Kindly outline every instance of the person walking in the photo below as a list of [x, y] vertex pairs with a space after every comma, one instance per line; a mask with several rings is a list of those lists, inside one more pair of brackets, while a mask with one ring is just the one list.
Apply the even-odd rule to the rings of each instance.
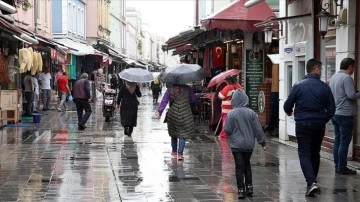
[[232, 108], [231, 101], [232, 93], [238, 89], [242, 89], [242, 87], [241, 85], [237, 83], [236, 78], [235, 76], [227, 76], [225, 79], [227, 83], [227, 85], [219, 92], [218, 96], [222, 101], [221, 107], [222, 109], [221, 115], [222, 125], [222, 129], [219, 135], [221, 139], [222, 138], [227, 138], [227, 136], [225, 132], [224, 131], [224, 126], [226, 122], [227, 118], [227, 114]]
[[117, 108], [121, 110], [120, 111], [121, 124], [124, 128], [124, 134], [130, 138], [133, 132], [133, 128], [136, 127], [137, 123], [137, 115], [139, 102], [137, 98], [142, 96], [142, 94], [138, 85], [134, 82], [125, 81], [125, 84], [119, 91], [117, 102]]
[[334, 96], [336, 108], [335, 114], [332, 120], [334, 127], [335, 133], [333, 149], [333, 153], [335, 168], [335, 172], [339, 174], [356, 174], [356, 171], [348, 168], [347, 163], [348, 148], [352, 138], [352, 131], [354, 127], [354, 116], [356, 113], [356, 100], [360, 99], [360, 92], [355, 92], [353, 78], [350, 76], [353, 74], [355, 67], [355, 60], [351, 58], [344, 58], [340, 64], [340, 70], [331, 77], [329, 85]]
[[[88, 75], [87, 73], [83, 73], [80, 77], [80, 79], [74, 84], [73, 91], [73, 100], [76, 106], [78, 119], [78, 129], [81, 130], [85, 130], [86, 126], [85, 125], [87, 122], [92, 112], [91, 107], [89, 103], [91, 97], [90, 94], [90, 83], [88, 79]], [[85, 115], [84, 113], [85, 110]]]
[[158, 78], [155, 78], [153, 82], [152, 80], [150, 87], [152, 91], [153, 101], [153, 103], [157, 103], [158, 102], [158, 98], [161, 91], [161, 84]]
[[34, 75], [32, 75], [31, 79], [33, 84], [34, 90], [34, 95], [33, 108], [33, 112], [36, 113], [37, 113], [39, 105], [39, 86], [38, 77], [37, 79], [38, 75], [36, 74]]
[[196, 102], [196, 96], [193, 91], [190, 87], [186, 85], [182, 85], [174, 84], [167, 89], [158, 108], [158, 115], [157, 117], [159, 120], [167, 104], [169, 103], [169, 108], [166, 114], [165, 121], [166, 119], [168, 130], [169, 135], [171, 138], [171, 145], [172, 149], [171, 156], [180, 160], [184, 160], [183, 153], [186, 139], [193, 137], [195, 133], [195, 124], [193, 115], [191, 109], [191, 104]]
[[320, 80], [322, 65], [321, 61], [315, 59], [311, 59], [307, 62], [306, 67], [307, 73], [302, 80], [294, 84], [288, 97], [283, 106], [285, 113], [290, 117], [293, 113], [293, 108], [295, 104], [294, 114], [296, 125], [295, 129], [296, 133], [300, 163], [302, 171], [307, 183], [306, 196], [313, 196], [318, 191], [317, 180], [317, 176], [319, 171], [320, 161], [320, 153], [322, 141], [325, 133], [326, 124], [333, 116], [335, 112], [335, 104], [333, 95], [330, 88], [327, 84]]
[[63, 76], [62, 74], [57, 80], [58, 92], [58, 96], [60, 100], [59, 103], [58, 108], [57, 108], [60, 113], [62, 111], [61, 107], [63, 106], [66, 112], [67, 109], [66, 102], [65, 103], [68, 94], [70, 94], [70, 90], [68, 84], [68, 78], [66, 76], [66, 72], [63, 72]]
[[43, 72], [39, 75], [39, 80], [41, 85], [42, 93], [43, 111], [49, 110], [50, 108], [51, 90], [51, 75], [49, 71], [49, 67], [46, 67]]
[[256, 113], [248, 107], [249, 99], [243, 90], [237, 90], [232, 94], [231, 104], [233, 108], [227, 115], [227, 120], [224, 126], [224, 130], [228, 137], [228, 141], [234, 158], [235, 164], [236, 176], [238, 191], [238, 197], [241, 199], [245, 198], [245, 195], [252, 196], [253, 194], [252, 176], [252, 172], [250, 163], [250, 159], [255, 145], [255, 137], [258, 143], [266, 150], [266, 142], [264, 133], [260, 122]]
[[26, 104], [25, 102], [24, 106], [25, 110], [24, 116], [32, 116], [33, 109], [32, 107], [34, 100], [34, 86], [32, 80], [31, 72], [29, 71], [28, 70], [25, 74], [24, 81], [23, 86], [24, 84], [24, 96]]

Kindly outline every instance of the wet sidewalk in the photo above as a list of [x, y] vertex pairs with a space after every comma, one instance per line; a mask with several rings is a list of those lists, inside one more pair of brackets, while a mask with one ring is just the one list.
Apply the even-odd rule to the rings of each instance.
[[[162, 121], [153, 118], [158, 105], [152, 103], [152, 97], [146, 89], [142, 89], [143, 96], [140, 100], [138, 119], [138, 126], [134, 129], [133, 138], [125, 138], [119, 122], [119, 115], [109, 122], [105, 123], [101, 109], [101, 102], [93, 103], [93, 113], [84, 131], [77, 131], [77, 117], [74, 106], [68, 112], [59, 112], [55, 110], [42, 112], [41, 124], [36, 124], [23, 122], [16, 127], [5, 127], [0, 130], [0, 201], [147, 201], [151, 202], [164, 201], [179, 201], [183, 202], [204, 201], [238, 201], [233, 158], [226, 141], [218, 140], [208, 128], [204, 121], [198, 128], [197, 138], [187, 141], [183, 162], [171, 158], [170, 138], [167, 133], [167, 127]], [[296, 148], [279, 142], [276, 138], [268, 137], [268, 150], [264, 151], [256, 144], [251, 161], [253, 174], [254, 196], [240, 201], [357, 201], [360, 197], [360, 175], [350, 176], [335, 174], [334, 167], [332, 161], [322, 157], [318, 181], [322, 193], [313, 198], [305, 198], [305, 180], [301, 171]]]

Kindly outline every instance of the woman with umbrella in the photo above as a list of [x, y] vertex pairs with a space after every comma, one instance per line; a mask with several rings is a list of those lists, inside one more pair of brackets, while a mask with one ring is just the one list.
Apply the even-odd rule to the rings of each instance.
[[131, 137], [134, 128], [137, 124], [137, 114], [139, 102], [137, 98], [142, 96], [139, 86], [138, 87], [137, 82], [149, 82], [153, 80], [153, 76], [149, 71], [138, 68], [128, 68], [119, 73], [120, 78], [125, 81], [123, 87], [120, 88], [117, 101], [117, 108], [120, 108], [120, 112], [121, 124], [124, 128], [124, 133], [129, 137]]
[[222, 125], [222, 130], [219, 135], [221, 139], [222, 138], [227, 138], [227, 136], [224, 130], [224, 126], [227, 118], [227, 114], [232, 108], [231, 102], [232, 94], [238, 89], [242, 89], [242, 87], [241, 85], [237, 83], [236, 76], [234, 76], [228, 75], [225, 79], [225, 80], [227, 83], [227, 85], [219, 92], [218, 96], [222, 101], [222, 106], [221, 104], [222, 111], [221, 115]]
[[172, 153], [171, 154], [173, 158], [178, 158], [178, 160], [184, 160], [183, 153], [185, 145], [185, 140], [192, 137], [195, 133], [195, 123], [191, 108], [192, 104], [196, 103], [196, 96], [191, 88], [185, 84], [205, 79], [206, 75], [201, 66], [194, 64], [179, 64], [166, 69], [160, 73], [159, 78], [161, 82], [166, 83], [167, 89], [158, 108], [158, 118], [159, 120], [168, 102], [170, 107], [166, 114], [165, 121], [167, 122], [168, 132], [171, 138]]
[[175, 85], [170, 85], [166, 91], [158, 108], [158, 118], [159, 120], [168, 102], [170, 107], [166, 114], [165, 120], [167, 123], [169, 135], [171, 138], [171, 144], [172, 150], [171, 154], [173, 158], [178, 158], [178, 160], [184, 160], [183, 153], [185, 146], [185, 140], [191, 138], [195, 133], [195, 127], [194, 118], [191, 109], [191, 104], [196, 102], [196, 96], [193, 91], [190, 87], [186, 85], [174, 84]]
[[133, 130], [134, 126], [135, 128], [137, 124], [137, 115], [139, 102], [137, 98], [142, 96], [140, 89], [136, 82], [125, 81], [125, 85], [119, 90], [119, 93], [117, 101], [117, 108], [121, 110], [120, 111], [121, 124], [124, 128], [124, 134], [128, 136], [129, 137], [131, 137]]

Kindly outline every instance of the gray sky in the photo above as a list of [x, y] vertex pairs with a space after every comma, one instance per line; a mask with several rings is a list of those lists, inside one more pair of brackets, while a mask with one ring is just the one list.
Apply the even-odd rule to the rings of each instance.
[[127, 0], [126, 3], [127, 7], [134, 7], [140, 10], [143, 22], [149, 24], [152, 32], [157, 33], [157, 35], [166, 37], [167, 38], [175, 36], [180, 32], [187, 30], [193, 26], [195, 20], [194, 14], [195, 0]]

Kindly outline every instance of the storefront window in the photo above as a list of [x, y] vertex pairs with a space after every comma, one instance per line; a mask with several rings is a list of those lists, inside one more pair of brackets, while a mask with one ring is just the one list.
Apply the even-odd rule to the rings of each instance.
[[[334, 45], [330, 45], [325, 47], [325, 61], [323, 65], [324, 71], [322, 71], [322, 75], [321, 78], [324, 82], [329, 83], [331, 77], [335, 74], [336, 70], [336, 48]], [[334, 129], [333, 124], [329, 120], [327, 127], [328, 127], [328, 131], [327, 136], [331, 138], [334, 138]]]

